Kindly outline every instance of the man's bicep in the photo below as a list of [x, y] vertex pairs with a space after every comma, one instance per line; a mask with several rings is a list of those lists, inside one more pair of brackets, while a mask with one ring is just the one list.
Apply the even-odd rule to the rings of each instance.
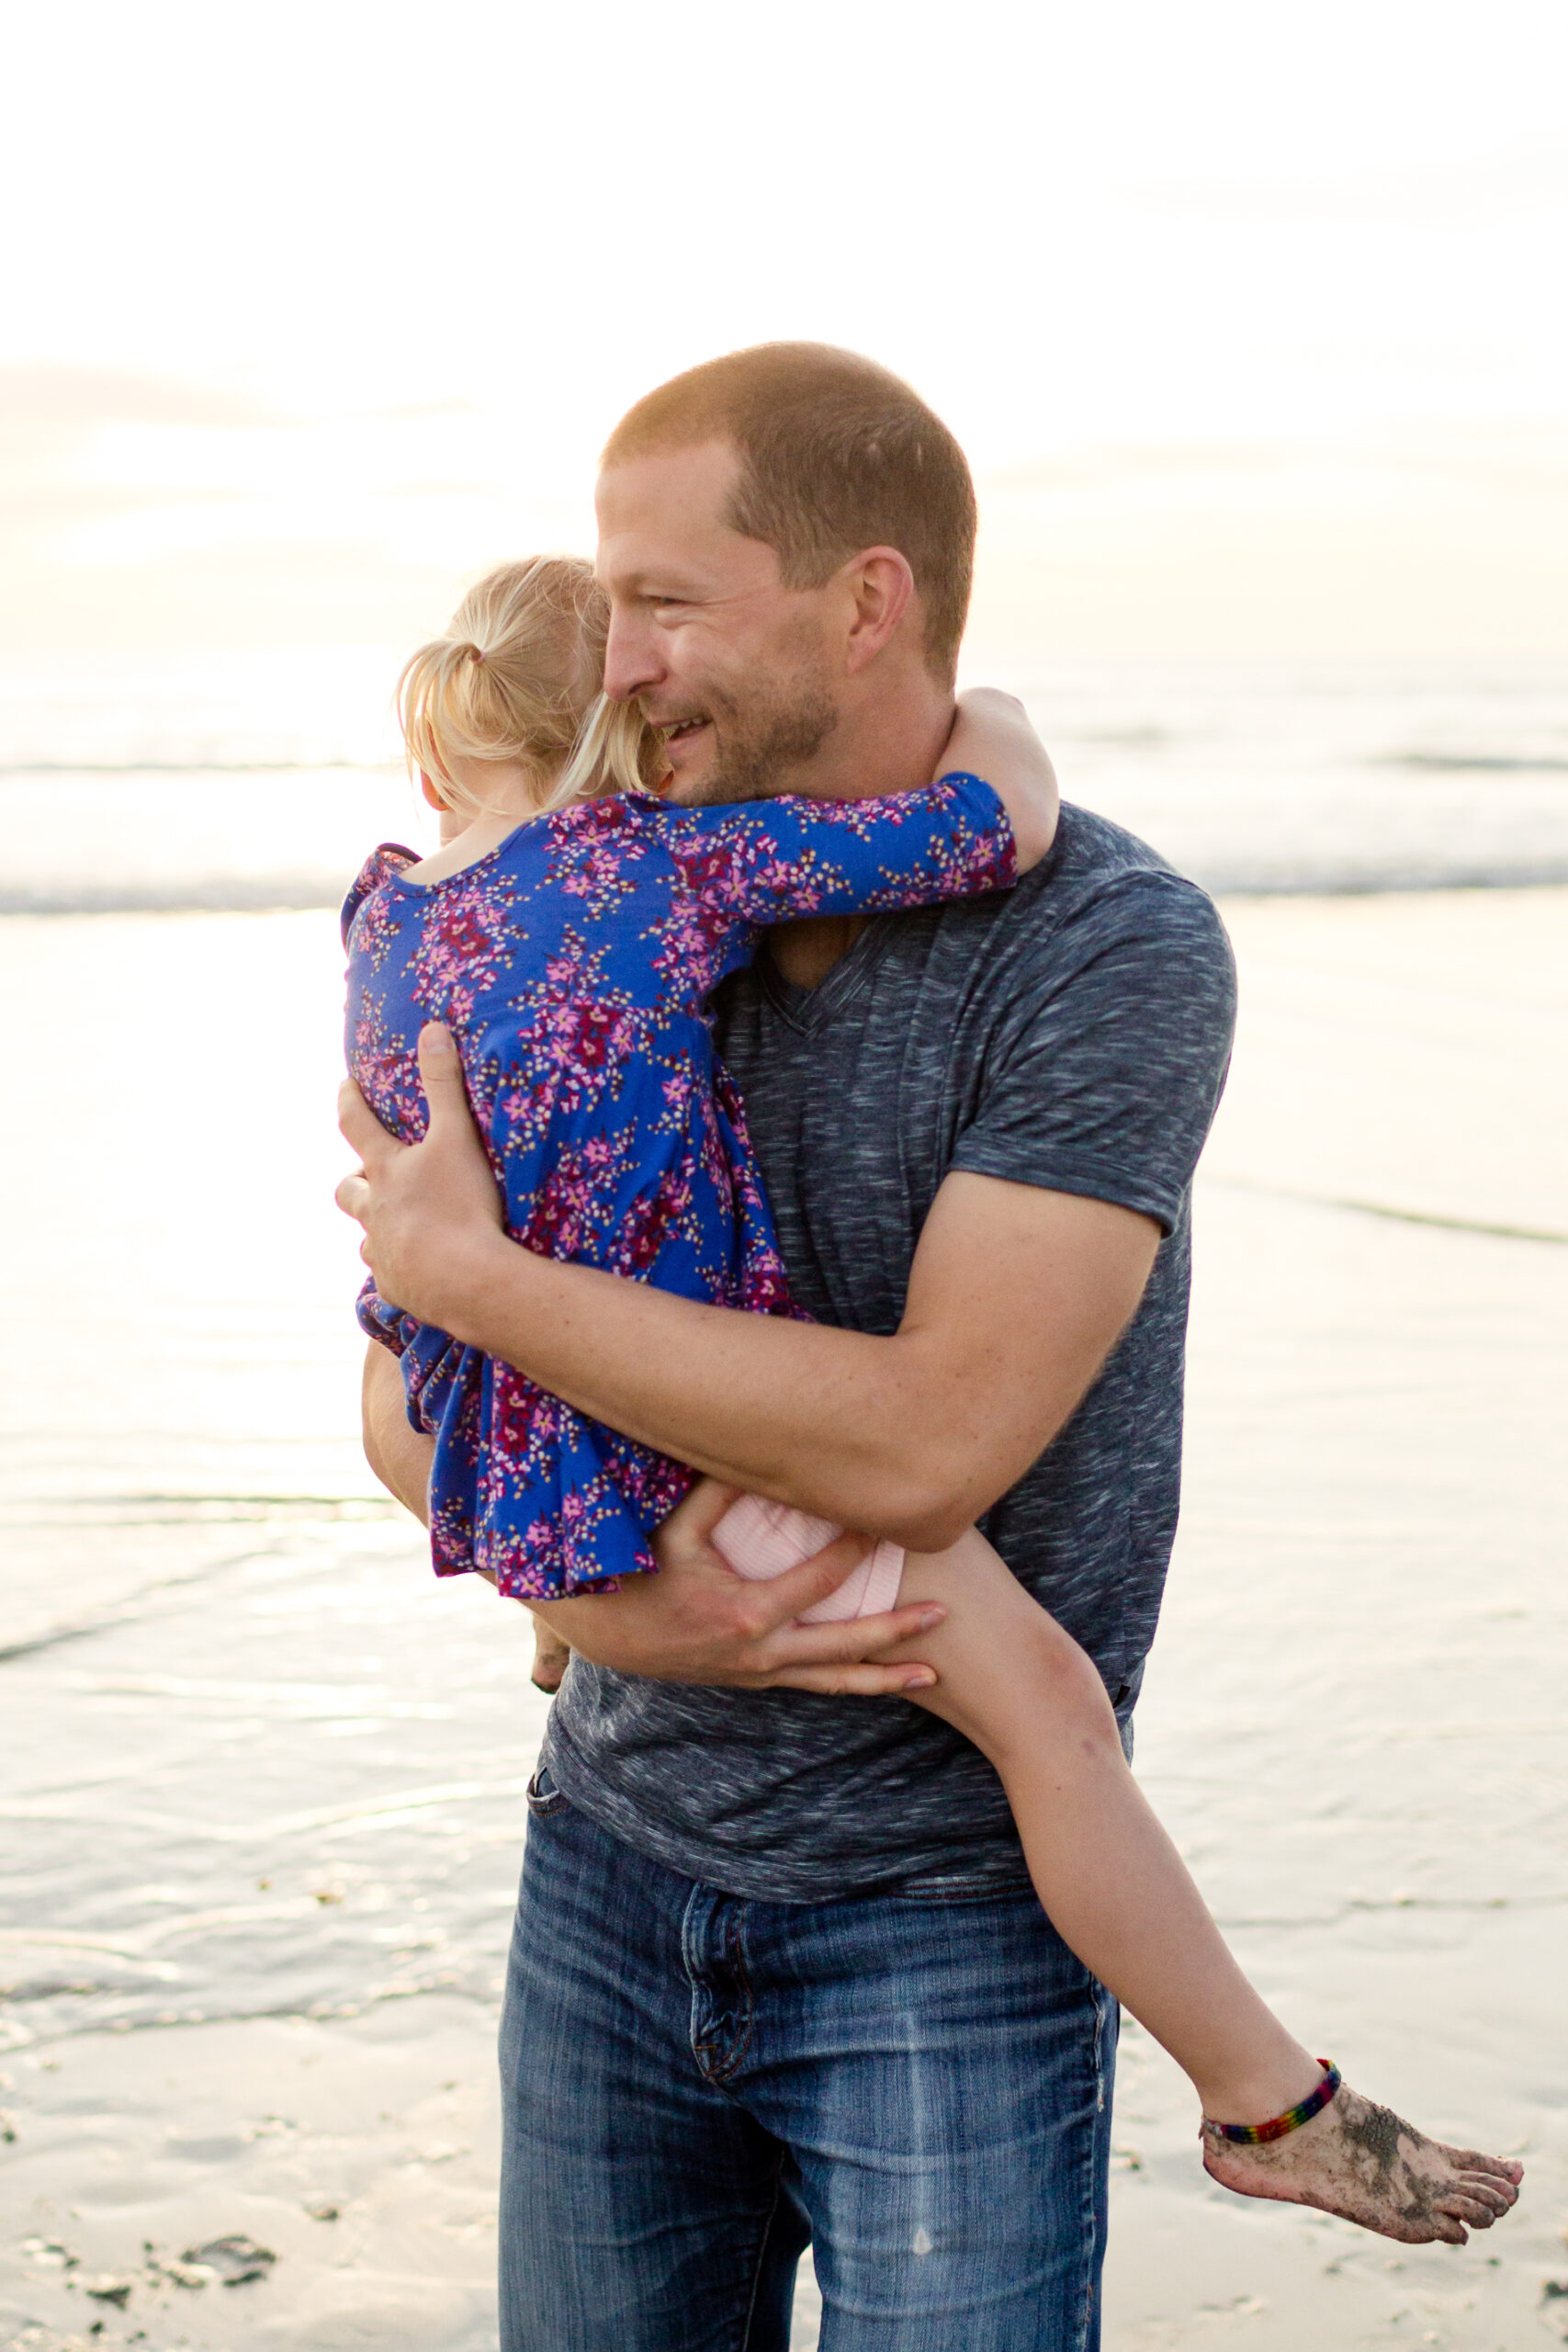
[[948, 1175], [933, 1202], [914, 1259], [901, 1332], [928, 1360], [943, 1445], [973, 1515], [986, 1509], [1026, 1471], [1075, 1411], [1141, 1300], [1162, 1237], [1155, 1218], [1111, 1202], [959, 1170]]

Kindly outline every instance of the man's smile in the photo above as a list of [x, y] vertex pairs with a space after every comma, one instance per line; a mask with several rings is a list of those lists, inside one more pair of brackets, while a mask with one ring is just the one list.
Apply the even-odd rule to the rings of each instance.
[[660, 729], [666, 755], [672, 767], [679, 769], [712, 726], [711, 717], [699, 713], [662, 723]]

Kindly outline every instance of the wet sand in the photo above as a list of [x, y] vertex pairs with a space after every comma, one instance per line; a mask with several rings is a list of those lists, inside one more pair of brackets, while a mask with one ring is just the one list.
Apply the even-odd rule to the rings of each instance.
[[[529, 1765], [545, 1704], [526, 1685], [526, 1624], [478, 1590], [432, 1585], [407, 1522], [378, 1500], [354, 1442], [353, 1244], [330, 1212], [336, 953], [329, 917], [300, 915], [24, 919], [0, 927], [11, 999], [30, 1008], [14, 1048], [20, 1148], [0, 1172], [14, 1266], [4, 1609], [6, 2087], [13, 2141], [0, 2147], [0, 2344], [470, 2351], [493, 2344], [494, 2016]], [[1139, 1728], [1139, 1767], [1258, 1981], [1314, 2046], [1430, 2129], [1527, 2158], [1527, 2203], [1488, 2243], [1414, 2252], [1207, 2187], [1180, 2078], [1134, 2030], [1122, 2045], [1107, 2332], [1111, 2352], [1421, 2344], [1496, 2352], [1557, 2340], [1568, 2308], [1568, 2075], [1559, 2018], [1568, 1909], [1561, 1555], [1568, 1247], [1472, 1227], [1568, 1231], [1568, 1121], [1560, 1073], [1568, 1008], [1568, 892], [1229, 903], [1247, 1008], [1234, 1081], [1200, 1184], [1186, 1514]], [[161, 2264], [239, 2234], [277, 2256], [257, 2279], [184, 2284]], [[243, 1164], [225, 1140], [226, 1103], [270, 1141]], [[802, 2280], [796, 2342], [817, 2340], [809, 2279]]]

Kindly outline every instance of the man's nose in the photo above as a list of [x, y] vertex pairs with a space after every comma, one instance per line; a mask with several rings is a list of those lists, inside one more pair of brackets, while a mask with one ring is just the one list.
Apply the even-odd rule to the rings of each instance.
[[664, 674], [655, 635], [646, 618], [637, 615], [612, 612], [604, 656], [604, 691], [609, 698], [618, 701], [630, 699], [659, 684]]

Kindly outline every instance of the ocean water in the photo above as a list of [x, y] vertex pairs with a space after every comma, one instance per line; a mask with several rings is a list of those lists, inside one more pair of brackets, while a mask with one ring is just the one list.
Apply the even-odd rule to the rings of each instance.
[[[493, 2345], [493, 2031], [530, 1768], [547, 1703], [527, 1684], [528, 1622], [467, 1580], [441, 1585], [358, 1453], [355, 1236], [333, 1207], [342, 961], [331, 907], [370, 839], [412, 831], [407, 784], [386, 763], [383, 656], [13, 684], [2, 699], [0, 981], [12, 1012], [1, 1193], [7, 1410], [0, 1419], [0, 2347], [119, 2346], [485, 2352]], [[1186, 1512], [1140, 1727], [1140, 1768], [1261, 1985], [1362, 2081], [1449, 2134], [1527, 2153], [1531, 2201], [1485, 2251], [1404, 2255], [1319, 2218], [1238, 2205], [1203, 2184], [1181, 2087], [1158, 2052], [1130, 2033], [1119, 2098], [1109, 2352], [1428, 2341], [1468, 2352], [1552, 2340], [1568, 2188], [1568, 2090], [1557, 2023], [1565, 1950], [1562, 1410], [1568, 1312], [1568, 683], [1143, 674], [1026, 679], [1073, 796], [1126, 819], [1218, 885], [1243, 978], [1236, 1065], [1200, 1179]], [[185, 2291], [144, 2260], [239, 2229], [277, 2251], [272, 2278], [232, 2293]], [[89, 2272], [130, 2280], [125, 2304], [85, 2300]], [[807, 2278], [796, 2342], [817, 2340]]]
[[[1568, 666], [1416, 668], [1089, 667], [1001, 674], [976, 661], [972, 671], [1021, 692], [1055, 752], [1066, 794], [1127, 823], [1211, 889], [1237, 892], [1361, 891], [1568, 880]], [[77, 674], [65, 665], [0, 677], [0, 911], [323, 906], [334, 903], [369, 839], [420, 834], [425, 822], [399, 764], [388, 699], [398, 662], [389, 649], [354, 648]]]

